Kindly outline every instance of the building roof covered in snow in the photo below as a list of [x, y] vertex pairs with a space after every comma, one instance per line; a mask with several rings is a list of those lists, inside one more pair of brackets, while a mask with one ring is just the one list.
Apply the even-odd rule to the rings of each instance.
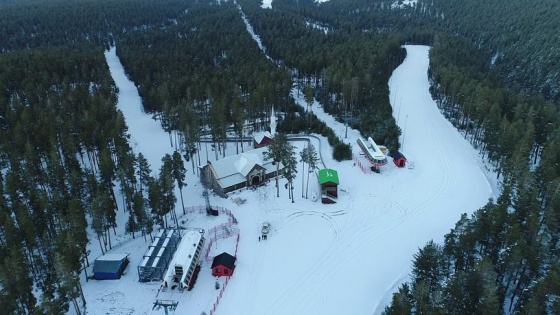
[[202, 237], [201, 233], [197, 231], [188, 231], [183, 237], [179, 246], [173, 258], [171, 266], [173, 266], [176, 264], [180, 264], [185, 266], [189, 266], [195, 255], [197, 248]]
[[254, 134], [253, 138], [255, 142], [259, 144], [262, 143], [265, 138], [272, 139], [273, 136], [272, 135], [269, 131], [264, 131], [266, 132], [258, 132]]
[[102, 256], [101, 256], [95, 260], [93, 270], [94, 273], [114, 273], [118, 272], [122, 265], [125, 259], [127, 258], [128, 254], [107, 254]]
[[[275, 171], [276, 167], [273, 163], [272, 159], [264, 159], [264, 152], [267, 152], [267, 148], [263, 147], [245, 152], [238, 155], [230, 156], [217, 161], [211, 162], [211, 165], [216, 179], [219, 183], [221, 187], [229, 187], [246, 181], [246, 177], [249, 172], [257, 166], [265, 169], [267, 174]], [[283, 165], [280, 165], [280, 169], [282, 169]]]

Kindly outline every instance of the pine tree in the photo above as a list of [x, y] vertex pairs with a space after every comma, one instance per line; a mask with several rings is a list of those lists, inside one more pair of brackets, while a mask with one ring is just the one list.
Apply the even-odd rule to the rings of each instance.
[[295, 178], [297, 171], [297, 160], [295, 156], [295, 152], [294, 151], [295, 147], [288, 143], [286, 150], [285, 155], [282, 160], [284, 167], [282, 171], [284, 177], [288, 180], [288, 184], [289, 196], [294, 204], [293, 187], [293, 181]]
[[187, 171], [185, 167], [181, 156], [179, 152], [178, 151], [174, 151], [172, 158], [173, 170], [173, 176], [175, 179], [180, 192], [181, 203], [183, 211], [182, 211], [184, 215], [185, 213], [185, 208], [183, 198], [182, 190], [184, 186], [185, 185], [186, 185], [185, 181], [186, 177], [186, 171]]
[[140, 153], [139, 152], [137, 159], [137, 175], [139, 179], [138, 183], [140, 184], [139, 191], [143, 194], [143, 190], [149, 186], [149, 184], [151, 176], [151, 171], [150, 166], [148, 162], [144, 156]]
[[173, 162], [172, 157], [167, 153], [162, 159], [162, 165], [160, 169], [159, 179], [158, 180], [160, 185], [161, 191], [162, 200], [161, 201], [162, 211], [164, 215], [170, 214], [172, 219], [177, 227], [178, 223], [177, 215], [175, 210], [175, 206], [176, 198], [174, 192]]
[[281, 133], [277, 133], [276, 135], [269, 144], [267, 148], [268, 150], [263, 153], [264, 159], [272, 159], [276, 166], [276, 179], [277, 197], [279, 197], [279, 179], [280, 171], [279, 173], [280, 164], [287, 154], [289, 144], [286, 136]]
[[[300, 162], [302, 162], [302, 198], [304, 198], [304, 191], [305, 169], [305, 163], [309, 162], [308, 161], [308, 150], [307, 145], [300, 153]], [[308, 176], [309, 178], [309, 173]]]
[[152, 215], [156, 218], [156, 222], [163, 228], [167, 228], [167, 220], [165, 214], [166, 214], [163, 203], [164, 198], [161, 186], [159, 179], [154, 179], [149, 182], [148, 191], [148, 203], [150, 207]]
[[424, 247], [419, 250], [417, 254], [414, 254], [412, 273], [412, 278], [414, 283], [422, 281], [429, 286], [430, 291], [436, 291], [441, 289], [444, 272], [443, 253], [441, 246], [430, 240]]
[[110, 150], [107, 148], [103, 148], [99, 153], [99, 176], [101, 184], [109, 191], [112, 197], [114, 205], [115, 210], [118, 209], [116, 198], [114, 193], [113, 180], [115, 179], [116, 171], [116, 167], [114, 162], [112, 158]]
[[[112, 204], [108, 195], [105, 190], [100, 190], [95, 197], [94, 197], [90, 207], [90, 211], [92, 218], [92, 228], [96, 234], [98, 238], [102, 253], [104, 254], [107, 251], [106, 232], [109, 226], [107, 216], [108, 209], [112, 209]], [[102, 245], [102, 240], [103, 238], [103, 243], [105, 246]]]
[[309, 144], [307, 148], [308, 152], [308, 172], [306, 188], [306, 200], [308, 197], [309, 178], [310, 173], [312, 173], [318, 168], [318, 164], [319, 160], [318, 154], [313, 144]]
[[411, 293], [409, 285], [406, 282], [399, 287], [399, 291], [393, 294], [391, 304], [384, 309], [384, 315], [412, 315], [413, 313], [414, 302], [414, 298]]
[[151, 239], [151, 234], [153, 227], [152, 219], [147, 211], [146, 202], [144, 196], [139, 192], [135, 192], [133, 200], [133, 211], [139, 228], [142, 232], [142, 236], [146, 239], [146, 235], [150, 234]]

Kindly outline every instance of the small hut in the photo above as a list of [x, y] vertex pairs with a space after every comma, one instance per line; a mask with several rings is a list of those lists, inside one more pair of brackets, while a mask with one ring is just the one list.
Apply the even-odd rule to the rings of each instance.
[[337, 187], [339, 184], [339, 180], [337, 171], [332, 169], [323, 169], [318, 172], [319, 183], [321, 188], [322, 203], [336, 203], [337, 197], [338, 199]]
[[401, 153], [397, 151], [398, 152], [393, 153], [393, 156], [392, 154], [394, 164], [398, 167], [405, 167], [406, 161], [407, 161], [404, 155]]
[[213, 262], [211, 267], [213, 276], [231, 276], [235, 268], [236, 257], [235, 257], [225, 252], [214, 257]]
[[254, 134], [253, 141], [253, 145], [254, 149], [263, 147], [269, 144], [269, 143], [273, 137], [271, 133], [268, 131], [264, 131], [266, 132], [259, 132]]
[[121, 275], [128, 264], [129, 263], [128, 254], [105, 254], [95, 260], [93, 269], [94, 277], [95, 279], [99, 280], [116, 279], [120, 279]]

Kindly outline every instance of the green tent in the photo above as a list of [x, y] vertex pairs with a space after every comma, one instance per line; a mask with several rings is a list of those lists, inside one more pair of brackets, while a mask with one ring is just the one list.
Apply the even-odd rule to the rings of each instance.
[[318, 173], [319, 180], [319, 184], [322, 185], [326, 183], [333, 183], [337, 185], [339, 184], [339, 180], [337, 171], [332, 169], [320, 169]]

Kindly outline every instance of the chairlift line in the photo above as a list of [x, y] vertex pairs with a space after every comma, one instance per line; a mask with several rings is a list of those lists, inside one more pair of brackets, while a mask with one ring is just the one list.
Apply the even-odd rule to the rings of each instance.
[[366, 157], [373, 166], [377, 167], [382, 166], [387, 164], [387, 159], [385, 155], [373, 140], [371, 137], [368, 137], [368, 142], [365, 142], [362, 138], [358, 138], [357, 142]]

